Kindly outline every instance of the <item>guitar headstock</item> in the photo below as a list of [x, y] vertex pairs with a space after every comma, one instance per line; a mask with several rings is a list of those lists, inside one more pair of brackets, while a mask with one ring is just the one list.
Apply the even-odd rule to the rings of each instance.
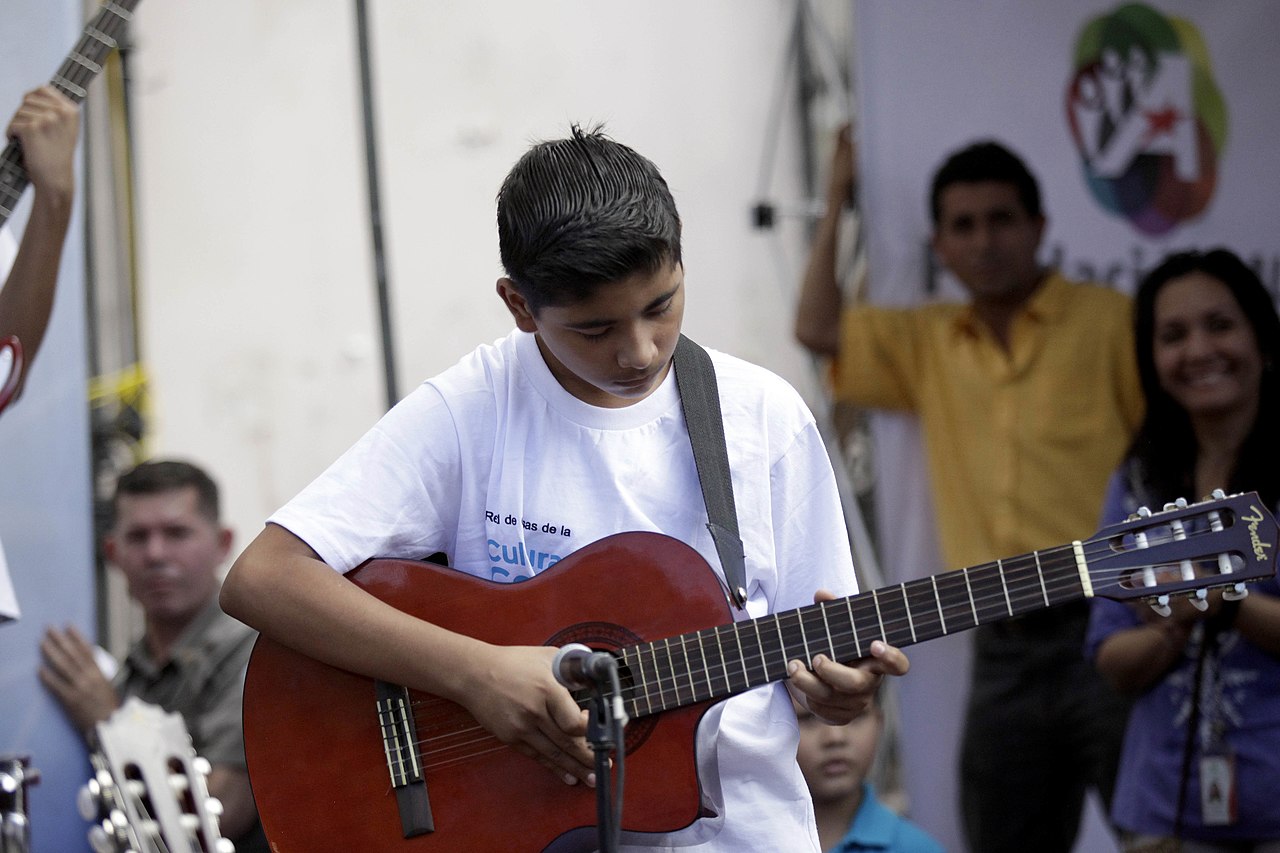
[[182, 717], [131, 696], [111, 717], [96, 726], [99, 748], [90, 757], [95, 774], [80, 791], [79, 806], [84, 818], [95, 822], [88, 835], [95, 853], [234, 853], [234, 845], [220, 834], [217, 821], [222, 805], [209, 795], [206, 784], [209, 763], [196, 755]]
[[1240, 598], [1247, 594], [1246, 583], [1273, 576], [1276, 570], [1277, 540], [1280, 536], [1275, 520], [1255, 491], [1227, 496], [1216, 490], [1212, 498], [1191, 505], [1182, 499], [1154, 513], [1144, 508], [1126, 521], [1106, 527], [1082, 545], [1094, 594], [1113, 599], [1148, 599], [1163, 613], [1170, 595], [1185, 593], [1200, 607], [1209, 588], [1221, 587], [1226, 598]]

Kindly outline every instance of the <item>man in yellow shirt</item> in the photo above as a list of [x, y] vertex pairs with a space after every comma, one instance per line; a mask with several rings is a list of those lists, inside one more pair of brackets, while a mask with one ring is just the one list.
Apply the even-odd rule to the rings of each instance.
[[[1135, 368], [1128, 298], [1104, 287], [1074, 283], [1039, 265], [1036, 255], [1046, 226], [1037, 182], [1017, 156], [996, 142], [977, 143], [951, 155], [935, 175], [931, 195], [934, 253], [970, 293], [967, 304], [930, 304], [908, 309], [843, 306], [835, 270], [839, 216], [854, 184], [852, 145], [845, 130], [836, 149], [826, 214], [814, 244], [797, 312], [796, 335], [810, 350], [833, 357], [834, 392], [839, 401], [915, 413], [924, 433], [940, 543], [948, 568], [962, 568], [1082, 538], [1095, 530], [1104, 488], [1141, 417], [1142, 399]], [[1081, 657], [1088, 608], [1079, 604], [979, 628], [961, 758], [961, 799], [968, 842], [973, 851], [1070, 851], [1077, 831], [1085, 789], [1094, 784], [1109, 799], [1123, 724], [1123, 707]]]

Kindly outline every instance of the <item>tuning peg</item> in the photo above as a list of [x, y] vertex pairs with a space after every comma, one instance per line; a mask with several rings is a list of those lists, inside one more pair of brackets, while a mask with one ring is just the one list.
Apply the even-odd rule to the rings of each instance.
[[206, 800], [206, 810], [216, 818], [220, 818], [224, 812], [224, 806], [218, 798], [210, 796]]
[[202, 775], [206, 777], [211, 773], [211, 765], [207, 758], [197, 755], [191, 762], [194, 769]]
[[96, 779], [90, 778], [78, 791], [76, 797], [77, 810], [83, 819], [90, 822], [101, 814], [103, 800], [101, 787]]
[[1207, 593], [1207, 589], [1201, 589], [1195, 590], [1188, 594], [1188, 600], [1197, 610], [1204, 612], [1208, 610]]
[[1163, 617], [1169, 617], [1172, 611], [1169, 602], [1169, 596], [1166, 594], [1158, 596], [1154, 599], [1148, 601], [1151, 608], [1159, 615]]
[[226, 838], [219, 838], [215, 844], [214, 849], [214, 853], [235, 853], [235, 848], [233, 842]]
[[1216, 488], [1211, 493], [1211, 498], [1214, 500], [1224, 500], [1226, 497], [1225, 491], [1220, 488]]
[[88, 840], [92, 849], [97, 853], [113, 853], [117, 849], [111, 839], [111, 837], [107, 830], [100, 825], [96, 825], [91, 827], [88, 833]]
[[1244, 583], [1236, 583], [1230, 588], [1223, 590], [1222, 596], [1225, 601], [1238, 601], [1248, 596], [1249, 591]]

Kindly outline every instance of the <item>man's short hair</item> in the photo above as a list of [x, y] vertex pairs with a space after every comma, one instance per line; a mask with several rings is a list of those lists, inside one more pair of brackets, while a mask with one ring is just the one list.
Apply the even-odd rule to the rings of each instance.
[[543, 307], [573, 304], [589, 297], [598, 285], [620, 281], [638, 273], [651, 274], [681, 261], [681, 224], [671, 192], [655, 165], [632, 149], [605, 136], [600, 128], [585, 130], [573, 124], [570, 138], [540, 142], [523, 155], [507, 176], [496, 199], [500, 256], [507, 275], [535, 313]]
[[970, 145], [950, 155], [935, 174], [932, 184], [930, 201], [932, 220], [935, 226], [941, 221], [941, 197], [945, 189], [956, 183], [998, 182], [1014, 185], [1025, 212], [1034, 220], [1043, 217], [1040, 189], [1037, 181], [1021, 158], [1003, 145], [993, 140], [984, 140]]
[[111, 526], [115, 523], [119, 500], [123, 496], [153, 495], [191, 487], [197, 491], [197, 511], [216, 525], [220, 520], [220, 504], [218, 487], [209, 475], [202, 469], [191, 463], [179, 460], [155, 460], [139, 464], [119, 478], [111, 505]]

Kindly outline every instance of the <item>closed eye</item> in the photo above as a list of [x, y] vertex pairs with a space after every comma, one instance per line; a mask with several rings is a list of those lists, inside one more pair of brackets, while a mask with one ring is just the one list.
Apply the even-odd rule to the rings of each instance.
[[668, 299], [661, 305], [650, 311], [650, 316], [658, 317], [663, 316], [669, 313], [673, 306], [673, 299]]

